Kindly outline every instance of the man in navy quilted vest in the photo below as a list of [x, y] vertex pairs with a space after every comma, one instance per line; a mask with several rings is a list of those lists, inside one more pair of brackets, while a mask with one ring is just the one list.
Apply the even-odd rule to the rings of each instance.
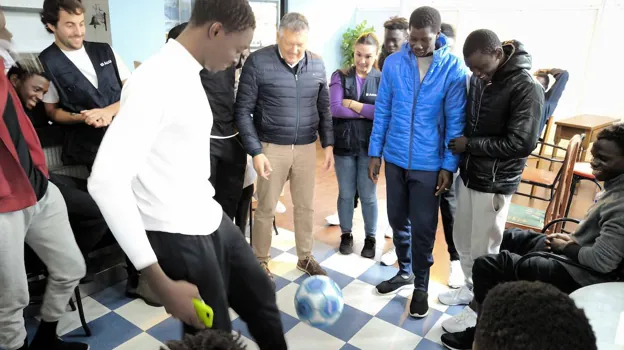
[[410, 36], [399, 52], [393, 54], [386, 59], [376, 102], [375, 117], [369, 150], [370, 161], [369, 177], [377, 182], [382, 156], [386, 163], [387, 205], [389, 223], [393, 231], [393, 239], [399, 262], [399, 273], [394, 277], [376, 286], [378, 294], [393, 294], [404, 288], [414, 288], [409, 314], [420, 319], [428, 314], [428, 297], [429, 271], [433, 261], [432, 253], [437, 225], [440, 195], [449, 190], [452, 183], [452, 175], [458, 168], [459, 158], [450, 151], [447, 146], [450, 140], [461, 135], [465, 124], [466, 80], [467, 70], [462, 61], [450, 52], [446, 38], [441, 32], [441, 15], [436, 9], [429, 7], [420, 7], [413, 12], [409, 20]]
[[[121, 59], [108, 44], [84, 41], [85, 29], [84, 8], [80, 0], [45, 0], [41, 14], [41, 19], [47, 31], [54, 34], [55, 41], [38, 56], [51, 82], [48, 90], [43, 99], [48, 117], [56, 124], [64, 127], [64, 137], [62, 158], [64, 165], [84, 165], [90, 170], [106, 130], [119, 110], [119, 103], [123, 82], [130, 76], [130, 72]], [[127, 294], [132, 297], [140, 297], [152, 306], [159, 304], [145, 282], [141, 281], [132, 267], [133, 272], [128, 280]]]

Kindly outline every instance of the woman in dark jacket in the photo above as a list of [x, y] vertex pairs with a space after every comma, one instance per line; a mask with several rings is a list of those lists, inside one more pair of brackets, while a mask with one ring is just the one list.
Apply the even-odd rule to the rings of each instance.
[[330, 84], [330, 97], [335, 139], [334, 151], [336, 172], [339, 186], [338, 212], [342, 234], [340, 248], [340, 253], [349, 254], [353, 251], [352, 225], [354, 209], [354, 199], [357, 191], [360, 197], [365, 226], [365, 243], [361, 255], [367, 258], [375, 258], [375, 240], [378, 212], [376, 194], [376, 185], [368, 177], [368, 146], [374, 118], [374, 105], [381, 76], [380, 72], [375, 68], [380, 45], [376, 36], [372, 33], [365, 33], [358, 38], [354, 44], [354, 65], [346, 69], [333, 72]]

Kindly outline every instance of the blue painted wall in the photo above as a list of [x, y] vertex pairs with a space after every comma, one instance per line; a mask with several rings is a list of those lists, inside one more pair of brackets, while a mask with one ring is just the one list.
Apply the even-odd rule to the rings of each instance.
[[165, 23], [164, 0], [109, 0], [109, 7], [111, 23], [112, 45], [115, 50], [121, 57], [129, 68], [133, 70], [134, 66], [133, 61], [144, 61], [158, 51], [165, 44]]

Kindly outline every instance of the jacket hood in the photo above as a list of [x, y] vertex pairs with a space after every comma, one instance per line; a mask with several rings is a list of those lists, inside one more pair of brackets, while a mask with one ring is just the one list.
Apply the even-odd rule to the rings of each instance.
[[523, 44], [515, 40], [511, 40], [503, 43], [503, 50], [507, 58], [507, 60], [498, 70], [494, 76], [493, 80], [499, 80], [520, 70], [530, 70], [532, 67], [532, 57], [526, 50]]

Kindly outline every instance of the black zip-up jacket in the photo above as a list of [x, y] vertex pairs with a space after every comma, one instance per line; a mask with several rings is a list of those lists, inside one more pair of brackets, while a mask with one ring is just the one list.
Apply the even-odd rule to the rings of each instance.
[[327, 80], [324, 64], [321, 57], [308, 51], [296, 67], [290, 68], [279, 53], [277, 44], [256, 51], [250, 55], [245, 64], [240, 78], [235, 109], [235, 120], [246, 150], [253, 157], [263, 152], [261, 142], [283, 145], [305, 145], [315, 143], [319, 134], [323, 148], [334, 145], [334, 141]]
[[527, 158], [534, 149], [538, 136], [538, 131], [543, 112], [544, 92], [528, 71], [532, 64], [532, 58], [525, 50], [523, 45], [517, 41], [504, 42], [503, 47], [507, 60], [494, 75], [491, 83], [486, 83], [475, 76], [471, 77], [467, 107], [467, 120], [464, 134], [468, 139], [467, 149], [460, 165], [461, 177], [467, 187], [474, 190], [487, 193], [512, 194], [517, 190]]

